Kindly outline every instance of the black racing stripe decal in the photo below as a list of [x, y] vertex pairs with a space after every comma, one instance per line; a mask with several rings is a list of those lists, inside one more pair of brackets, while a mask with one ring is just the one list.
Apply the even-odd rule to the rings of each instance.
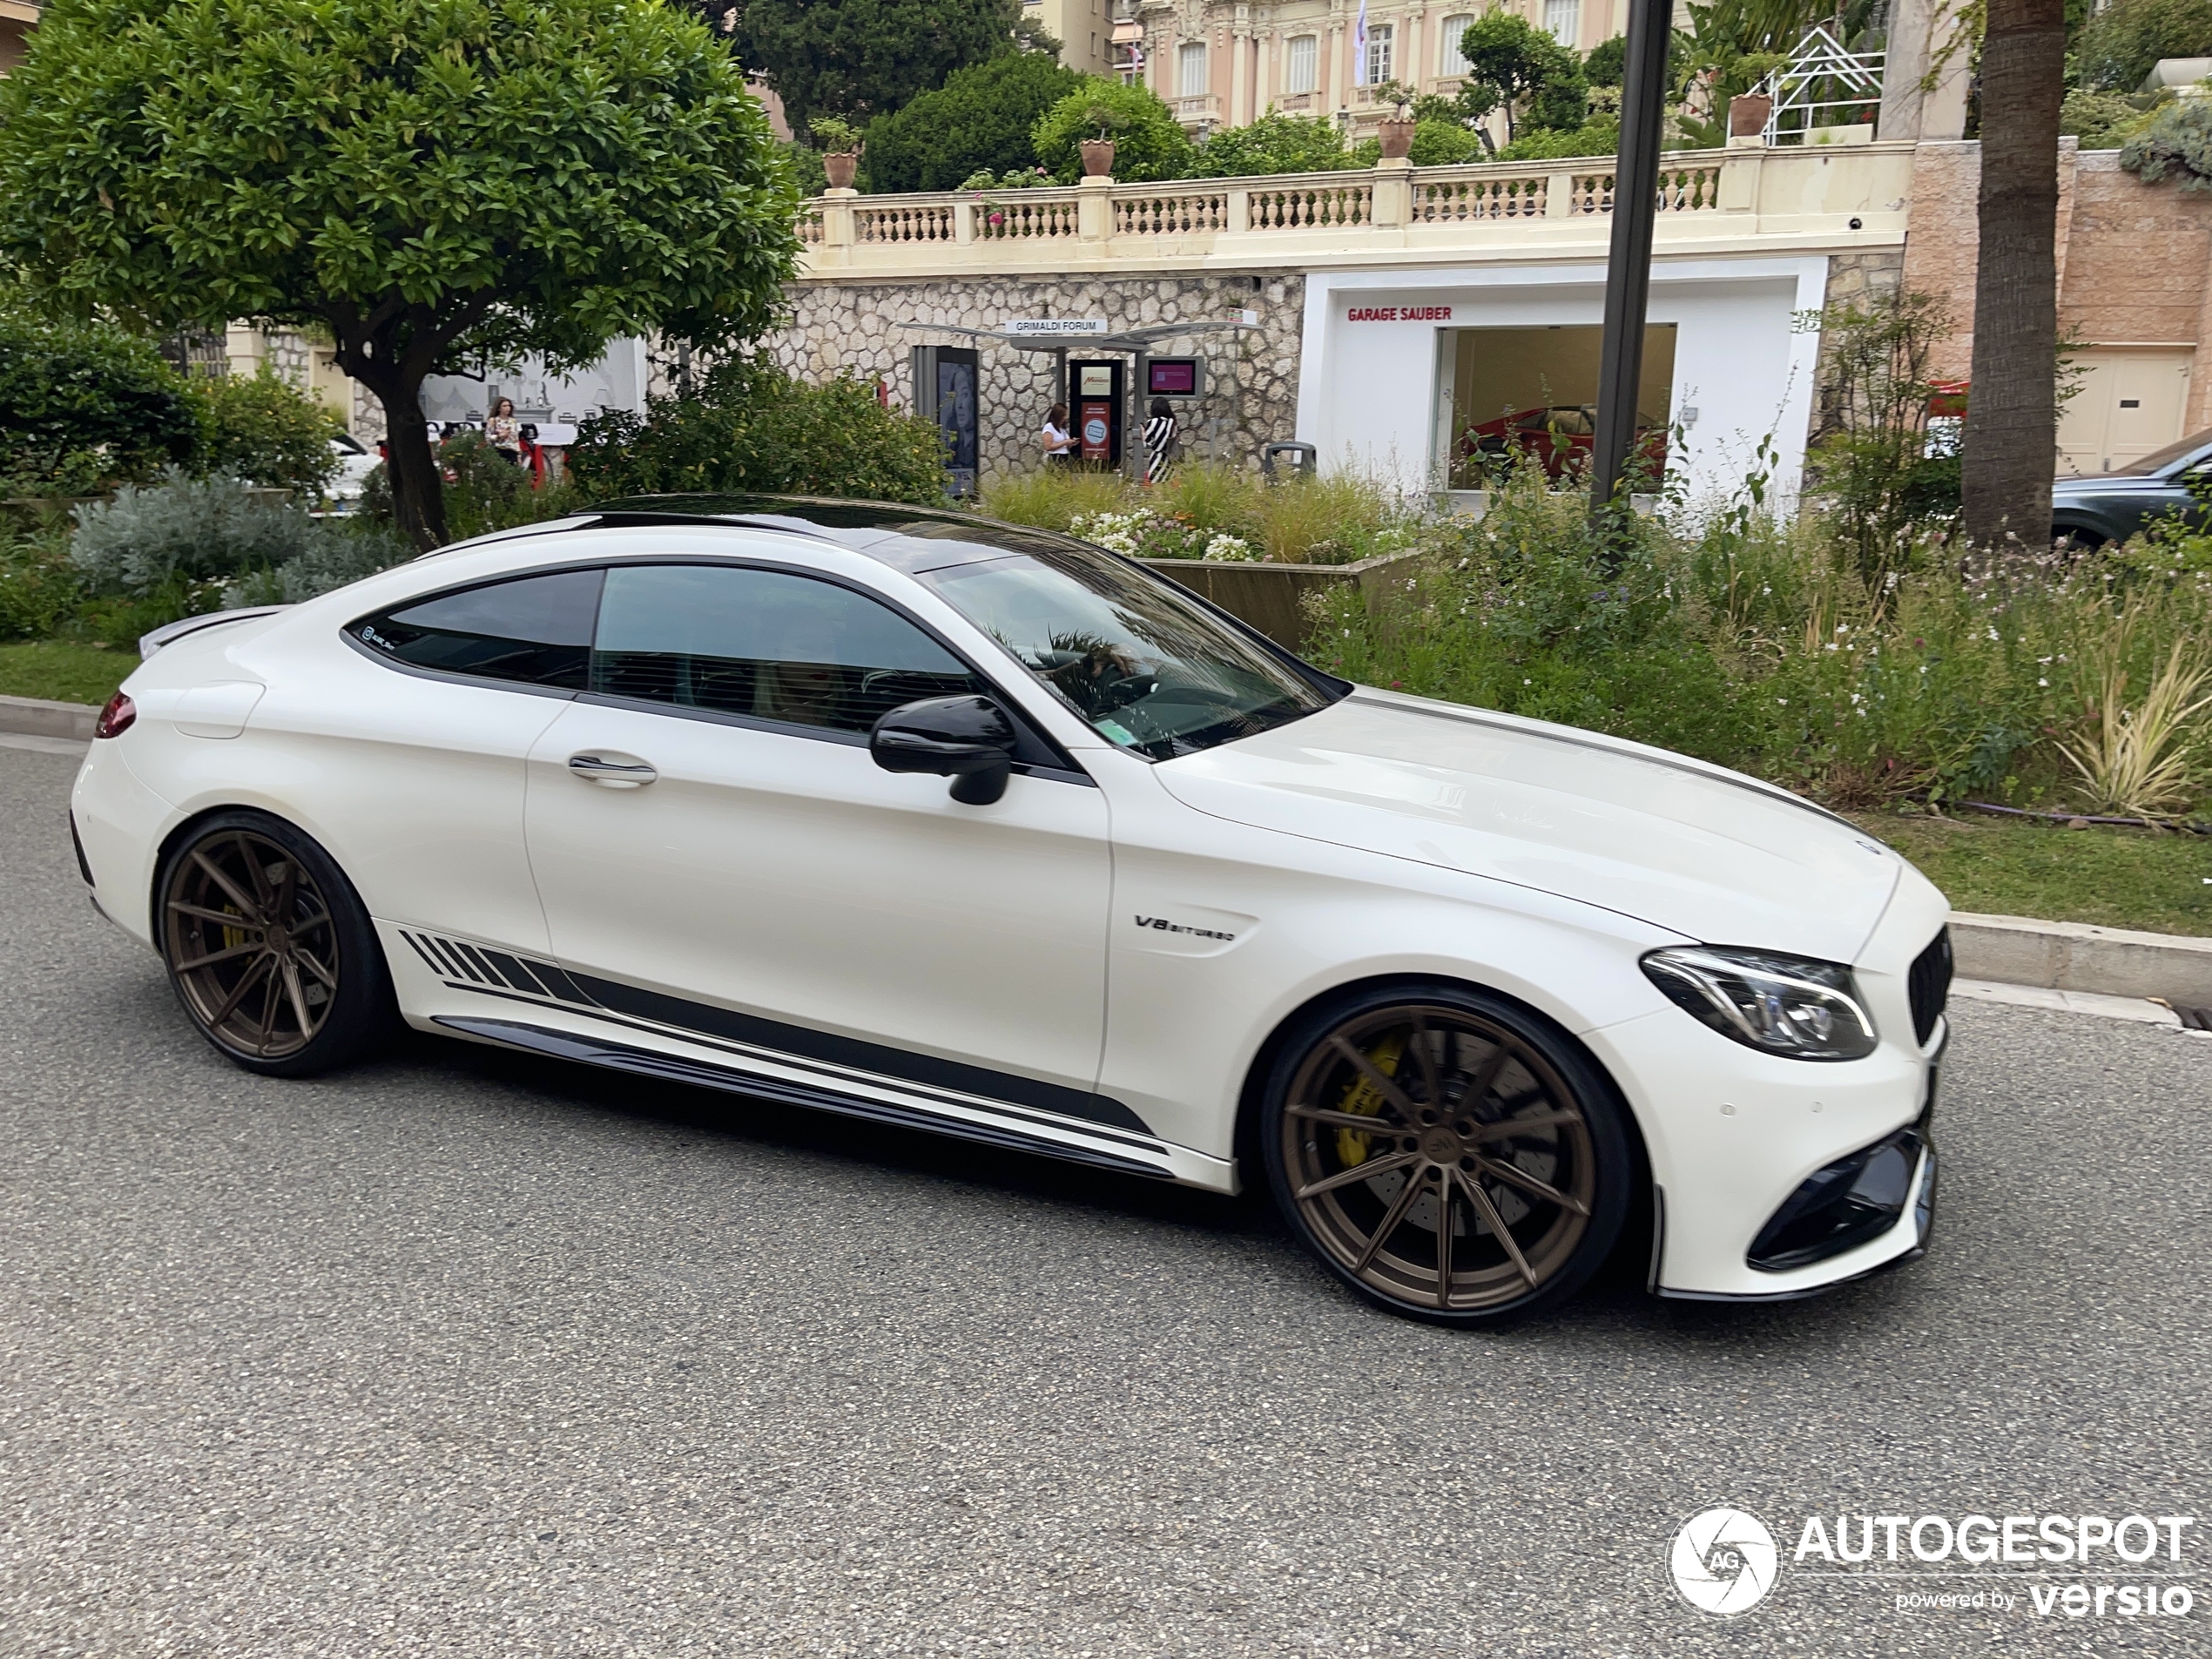
[[472, 1035], [568, 1060], [882, 1122], [1150, 1178], [1169, 1178], [1169, 1170], [1155, 1165], [995, 1127], [744, 1072], [513, 1022], [437, 1015], [434, 1022]]
[[593, 1001], [565, 971], [552, 965], [533, 961], [529, 965], [531, 972], [548, 988], [551, 995], [562, 1001], [585, 1008], [596, 1007]]
[[1109, 1096], [751, 1015], [580, 974], [570, 977], [598, 1005], [672, 1027], [722, 1036], [763, 1049], [790, 1053], [862, 1071], [1027, 1106], [1054, 1114], [1151, 1135], [1149, 1126], [1127, 1104]]
[[487, 948], [479, 953], [496, 971], [500, 978], [515, 989], [538, 995], [550, 995], [532, 974], [525, 963], [511, 954]]
[[435, 974], [444, 979], [450, 976], [448, 971], [438, 960], [431, 954], [422, 941], [410, 933], [401, 930], [401, 935]]
[[[1039, 1125], [1070, 1130], [1147, 1151], [1164, 1151], [1167, 1143], [1149, 1132], [1139, 1137], [1085, 1119], [1081, 1124], [1061, 1115], [1039, 1112], [986, 1098], [977, 1098], [900, 1079], [876, 1076], [853, 1076], [850, 1070], [784, 1052], [764, 1051], [694, 1031], [676, 1039], [732, 1055], [734, 1062], [768, 1062], [788, 1069], [815, 1073], [825, 1080], [823, 1086], [839, 1093], [855, 1085], [906, 1090], [947, 1105], [970, 1110], [984, 1110]], [[602, 1008], [576, 1009], [592, 1019], [651, 1036], [666, 1038], [670, 1034], [664, 1024], [630, 1018]], [[504, 990], [448, 981], [449, 988], [535, 1008], [544, 1008], [544, 1002]]]
[[448, 977], [479, 982], [482, 978], [467, 962], [452, 942], [433, 935], [425, 935], [427, 941], [438, 957], [447, 964], [445, 970]]
[[471, 964], [477, 969], [483, 982], [496, 985], [503, 982], [502, 977], [476, 948], [463, 941], [452, 941], [450, 948], [468, 963]]

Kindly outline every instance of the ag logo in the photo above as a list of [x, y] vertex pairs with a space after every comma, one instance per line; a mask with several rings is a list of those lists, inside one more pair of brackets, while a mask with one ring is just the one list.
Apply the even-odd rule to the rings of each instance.
[[1722, 1617], [1738, 1616], [1757, 1605], [1773, 1588], [1778, 1571], [1778, 1549], [1771, 1533], [1757, 1517], [1739, 1509], [1723, 1507], [1707, 1509], [1686, 1521], [1673, 1539], [1669, 1567], [1676, 1589], [1684, 1601], [1701, 1612]]

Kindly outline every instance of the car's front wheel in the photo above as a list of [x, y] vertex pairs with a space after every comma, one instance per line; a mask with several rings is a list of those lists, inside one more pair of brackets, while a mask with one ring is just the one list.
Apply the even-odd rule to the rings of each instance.
[[1629, 1205], [1635, 1168], [1617, 1094], [1588, 1059], [1542, 1021], [1509, 1001], [1464, 986], [1382, 987], [1323, 1010], [1284, 1043], [1268, 1080], [1260, 1126], [1263, 1157], [1278, 1204], [1302, 1240], [1331, 1271], [1369, 1300], [1401, 1315], [1460, 1326], [1521, 1317], [1571, 1296], [1612, 1251]]
[[347, 880], [323, 848], [296, 827], [268, 814], [242, 811], [219, 813], [198, 825], [169, 853], [158, 881], [157, 925], [162, 954], [179, 1001], [194, 1024], [216, 1049], [245, 1069], [273, 1076], [306, 1076], [353, 1060], [389, 1028], [393, 1000], [388, 968], [365, 908]]

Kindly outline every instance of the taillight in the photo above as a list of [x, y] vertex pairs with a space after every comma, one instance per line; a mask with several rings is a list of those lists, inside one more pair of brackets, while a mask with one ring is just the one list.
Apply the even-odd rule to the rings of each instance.
[[95, 727], [95, 737], [98, 738], [111, 738], [118, 736], [132, 725], [136, 717], [135, 705], [128, 696], [118, 690], [100, 711]]

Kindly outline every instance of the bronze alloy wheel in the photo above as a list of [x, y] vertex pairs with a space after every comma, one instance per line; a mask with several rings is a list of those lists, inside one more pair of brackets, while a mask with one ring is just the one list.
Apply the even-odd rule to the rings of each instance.
[[164, 954], [180, 995], [196, 1021], [219, 1048], [238, 1057], [268, 1062], [296, 1055], [315, 1040], [336, 1005], [343, 968], [339, 927], [320, 886], [299, 857], [271, 838], [250, 829], [225, 826], [191, 845], [172, 860], [162, 900]]
[[1388, 1005], [1353, 1014], [1325, 1030], [1291, 1076], [1278, 1121], [1283, 1183], [1308, 1236], [1340, 1271], [1369, 1293], [1397, 1307], [1442, 1315], [1479, 1314], [1525, 1301], [1560, 1278], [1578, 1258], [1598, 1209], [1598, 1170], [1589, 1108], [1540, 1045], [1501, 1020], [1443, 1002]]

